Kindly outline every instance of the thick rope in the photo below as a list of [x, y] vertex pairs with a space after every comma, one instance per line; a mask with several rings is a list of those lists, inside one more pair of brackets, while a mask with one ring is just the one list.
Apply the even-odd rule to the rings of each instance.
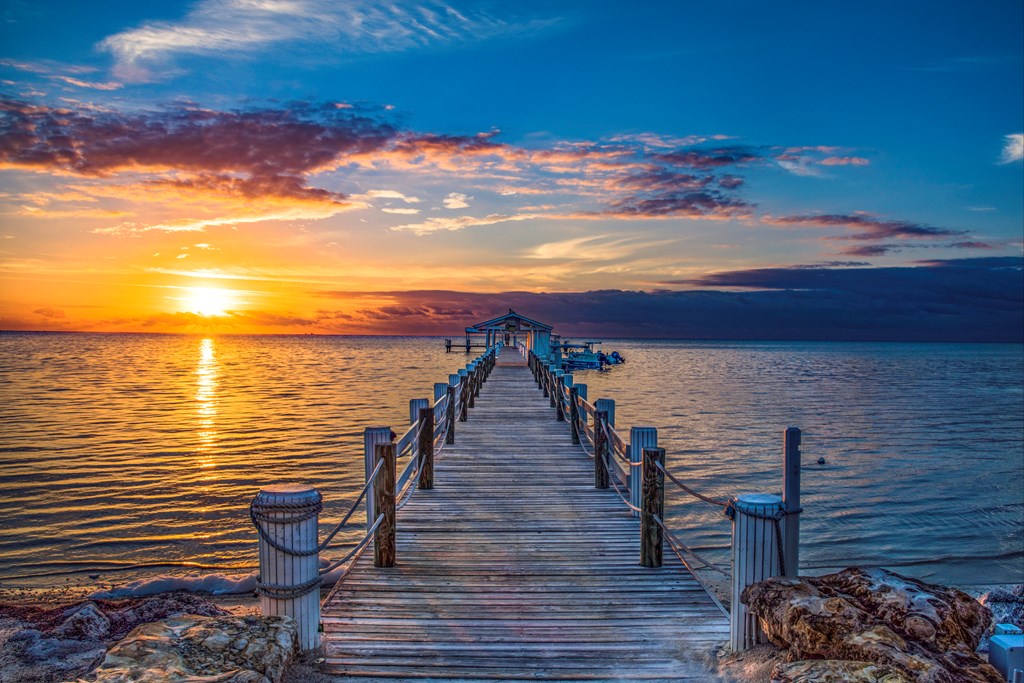
[[357, 498], [341, 521], [327, 536], [319, 545], [318, 549], [322, 551], [327, 548], [328, 544], [341, 529], [345, 527], [349, 520], [365, 497], [371, 485], [376, 479], [383, 465], [383, 459], [377, 465], [364, 485]]
[[[292, 504], [286, 503], [268, 504], [262, 503], [256, 496], [250, 506], [250, 519], [256, 528], [261, 539], [273, 548], [286, 554], [302, 557], [316, 555], [319, 551], [319, 547], [315, 547], [309, 550], [300, 551], [281, 545], [268, 534], [262, 523], [290, 524], [298, 523], [312, 519], [318, 516], [323, 507], [321, 494], [317, 492], [314, 500], [304, 503]], [[268, 511], [279, 512], [283, 510], [294, 513], [287, 517], [269, 516]]]
[[[680, 549], [702, 563], [703, 567], [698, 567], [698, 569], [708, 568], [727, 576], [730, 574], [727, 571], [706, 559], [687, 546], [667, 527], [662, 519], [657, 515], [653, 515], [654, 520], [664, 532], [670, 544], [677, 544]], [[690, 568], [688, 563], [686, 567]]]
[[333, 563], [326, 567], [319, 570], [319, 574], [322, 576], [351, 560], [356, 554], [361, 551], [373, 536], [374, 533], [384, 519], [384, 515], [380, 514], [377, 519], [364, 536], [345, 557]]
[[257, 592], [264, 596], [276, 599], [295, 599], [301, 597], [318, 589], [322, 582], [320, 576], [318, 576], [303, 583], [292, 586], [287, 586], [276, 584], [257, 582]]
[[[800, 514], [803, 508], [791, 511], [787, 511], [783, 509], [777, 509], [774, 514], [768, 515], [752, 511], [743, 510], [743, 514], [757, 519], [772, 521], [779, 563], [780, 574], [784, 576], [786, 573], [786, 568], [782, 534], [780, 521], [785, 517], [792, 514]], [[735, 507], [736, 499], [729, 501], [725, 514], [730, 517], [735, 517]]]
[[659, 463], [655, 461], [655, 466], [662, 472], [675, 484], [683, 491], [700, 500], [720, 507], [727, 508], [731, 505], [731, 501], [722, 501], [710, 498], [699, 493], [684, 484]]

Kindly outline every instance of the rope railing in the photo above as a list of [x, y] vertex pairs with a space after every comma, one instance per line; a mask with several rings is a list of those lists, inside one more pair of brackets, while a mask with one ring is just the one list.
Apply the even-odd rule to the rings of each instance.
[[[667, 526], [659, 516], [653, 514], [653, 519], [663, 531], [665, 536], [673, 550], [686, 567], [692, 571], [707, 568], [722, 574], [726, 576], [730, 575], [729, 571], [724, 569], [720, 566], [706, 559], [683, 543]], [[701, 563], [700, 567], [692, 567], [682, 555], [683, 551]]]
[[655, 466], [671, 481], [681, 490], [698, 499], [707, 503], [725, 508], [730, 506], [730, 501], [717, 500], [704, 495], [694, 490], [683, 483], [677, 478], [666, 468], [659, 463], [655, 463]]

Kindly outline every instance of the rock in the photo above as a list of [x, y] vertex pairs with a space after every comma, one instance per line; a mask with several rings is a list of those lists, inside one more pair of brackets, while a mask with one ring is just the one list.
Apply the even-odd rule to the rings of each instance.
[[[989, 611], [965, 593], [901, 576], [885, 570], [851, 568], [835, 574], [797, 579], [773, 578], [748, 587], [740, 598], [758, 618], [770, 641], [786, 651], [789, 662], [807, 659], [870, 663], [892, 669], [910, 680], [926, 683], [993, 682], [1001, 681], [999, 674], [973, 652], [992, 619]], [[805, 676], [802, 680], [815, 681], [820, 679]], [[823, 681], [831, 680], [822, 672]]]
[[772, 673], [772, 683], [914, 683], [915, 679], [907, 677], [893, 667], [876, 665], [870, 662], [837, 660], [812, 660], [780, 665]]
[[279, 683], [294, 653], [296, 638], [295, 622], [288, 617], [181, 616], [154, 623], [141, 625], [112, 647], [101, 665], [94, 673], [96, 683], [154, 683], [201, 676], [204, 683]]
[[124, 600], [99, 600], [98, 604], [110, 621], [110, 640], [119, 640], [139, 625], [154, 622], [181, 615], [220, 616], [230, 614], [202, 596], [186, 592], [176, 592], [141, 598], [135, 598]]
[[993, 616], [993, 624], [1000, 623], [1008, 623], [1024, 629], [1024, 584], [1008, 588], [998, 588], [988, 591], [979, 598], [979, 602], [990, 610]]
[[59, 626], [54, 629], [54, 635], [63, 638], [102, 641], [110, 634], [110, 620], [99, 609], [95, 603], [87, 602], [68, 610], [69, 616]]
[[25, 628], [23, 624], [9, 623], [0, 630], [0, 681], [7, 683], [53, 683], [77, 678], [87, 673], [103, 659], [105, 649], [102, 643], [72, 639], [60, 639], [46, 636], [41, 631], [31, 628]]

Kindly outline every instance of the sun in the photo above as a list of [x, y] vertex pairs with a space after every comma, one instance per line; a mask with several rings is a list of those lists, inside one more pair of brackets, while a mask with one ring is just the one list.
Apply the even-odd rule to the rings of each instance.
[[218, 316], [225, 315], [236, 303], [234, 291], [210, 287], [188, 287], [182, 300], [184, 309], [188, 312], [195, 313], [206, 316]]

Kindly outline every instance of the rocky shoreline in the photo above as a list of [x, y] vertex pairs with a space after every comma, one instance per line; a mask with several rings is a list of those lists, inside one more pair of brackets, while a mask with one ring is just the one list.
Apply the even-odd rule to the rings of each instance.
[[[982, 656], [991, 622], [1020, 624], [1024, 618], [1024, 586], [980, 587], [970, 593], [925, 583], [882, 570], [850, 569], [831, 575], [790, 580], [775, 578], [749, 588], [743, 599], [759, 617], [773, 643], [738, 655], [723, 653], [719, 664], [720, 681], [807, 683], [858, 681], [869, 683], [1001, 681]], [[258, 600], [252, 593], [216, 596], [182, 591], [122, 599], [90, 599], [88, 589], [0, 590], [0, 680], [10, 683], [77, 681], [100, 683], [167, 680], [170, 669], [221, 683], [292, 683], [335, 680], [316, 671], [315, 655], [294, 659], [294, 627], [290, 620], [260, 618]]]

